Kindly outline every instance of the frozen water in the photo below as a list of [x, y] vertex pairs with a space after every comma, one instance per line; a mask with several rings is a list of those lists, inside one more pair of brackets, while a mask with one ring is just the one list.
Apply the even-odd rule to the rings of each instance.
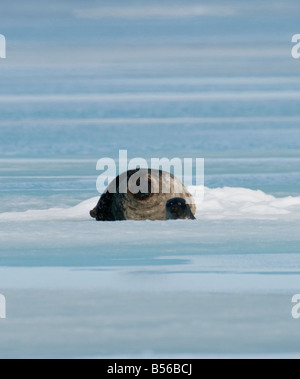
[[[275, 220], [292, 219], [300, 219], [300, 196], [294, 197], [290, 196], [282, 198], [276, 198], [272, 195], [268, 195], [259, 190], [256, 191], [244, 188], [217, 188], [213, 189], [193, 186], [195, 187], [187, 187], [195, 199], [197, 208], [196, 216], [199, 220], [238, 219], [271, 219]], [[17, 220], [20, 221], [71, 221], [86, 221], [90, 220], [89, 211], [95, 207], [100, 197], [96, 197], [84, 201], [74, 207], [68, 208], [54, 208], [43, 210], [29, 210], [22, 212], [8, 212], [0, 214], [0, 222]], [[199, 195], [204, 192], [204, 199]], [[289, 217], [282, 217], [287, 214]]]
[[[242, 3], [233, 0], [226, 2], [190, 1], [188, 5], [178, 1], [152, 2], [115, 0], [108, 5], [105, 1], [68, 2], [54, 0], [48, 4], [19, 0], [12, 2], [2, 1], [0, 7], [0, 33], [7, 37], [7, 59], [0, 62], [0, 291], [7, 299], [7, 320], [0, 320], [0, 357], [159, 357], [300, 357], [300, 321], [292, 318], [292, 296], [300, 291], [299, 238], [300, 193], [299, 62], [291, 57], [291, 36], [299, 31], [299, 2], [295, 0]], [[96, 190], [96, 160], [107, 156], [118, 160], [119, 149], [127, 149], [130, 157], [205, 158], [205, 195], [203, 203], [197, 199], [197, 221], [174, 221], [97, 223], [89, 217], [89, 210], [95, 206], [100, 196]], [[194, 195], [199, 189], [194, 186], [189, 189]]]

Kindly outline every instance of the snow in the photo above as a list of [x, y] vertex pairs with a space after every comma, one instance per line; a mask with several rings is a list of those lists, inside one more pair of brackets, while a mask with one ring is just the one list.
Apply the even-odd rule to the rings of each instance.
[[0, 253], [2, 264], [0, 268], [0, 291], [7, 299], [7, 320], [0, 320], [0, 350], [3, 357], [35, 357], [152, 358], [239, 357], [299, 357], [300, 322], [291, 317], [293, 295], [300, 292], [299, 236], [298, 197], [277, 198], [259, 191], [228, 187], [205, 190], [204, 202], [198, 204], [198, 221], [135, 221], [99, 223], [89, 218], [88, 212], [99, 198], [91, 198], [74, 207], [1, 214]]
[[[292, 58], [289, 31], [299, 28], [299, 1], [287, 0], [283, 6], [272, 7], [258, 0], [239, 5], [234, 1], [226, 2], [226, 6], [207, 4], [195, 14], [197, 0], [181, 8], [172, 1], [150, 5], [148, 1], [128, 2], [117, 0], [110, 6], [97, 9], [87, 2], [85, 10], [76, 2], [56, 0], [40, 5], [34, 0], [1, 3], [1, 25], [9, 40], [10, 53], [7, 60], [1, 60], [0, 91], [0, 292], [6, 297], [7, 319], [0, 319], [0, 357], [143, 358], [180, 358], [217, 357], [300, 358], [300, 319], [292, 319], [293, 295], [300, 293], [299, 236], [300, 193], [299, 62]], [[88, 216], [101, 195], [96, 192], [97, 161], [105, 156], [117, 160], [119, 149], [127, 149], [130, 158], [143, 157], [149, 162], [154, 157], [205, 158], [205, 198], [201, 201], [202, 188], [190, 187], [198, 205], [197, 220], [97, 223]], [[265, 16], [252, 22], [257, 13]], [[39, 24], [32, 24], [32, 13]], [[103, 19], [96, 23], [90, 16]], [[62, 33], [67, 24], [69, 33]]]
[[[227, 187], [221, 188], [204, 188], [204, 200], [202, 200], [203, 187], [192, 186], [187, 189], [194, 195], [197, 207], [197, 212], [196, 217], [201, 220], [236, 219], [279, 219], [283, 216], [288, 214], [291, 219], [300, 219], [300, 196], [296, 197], [290, 197], [277, 198], [271, 195], [266, 194], [259, 190], [254, 190], [243, 188], [231, 188]], [[16, 212], [0, 213], [0, 222], [5, 221], [12, 221], [16, 220], [21, 221], [55, 221], [62, 220], [86, 221], [90, 220], [89, 211], [95, 207], [100, 197], [95, 197], [90, 199], [86, 200], [75, 206], [67, 208], [54, 208], [43, 210], [29, 210], [22, 212]]]

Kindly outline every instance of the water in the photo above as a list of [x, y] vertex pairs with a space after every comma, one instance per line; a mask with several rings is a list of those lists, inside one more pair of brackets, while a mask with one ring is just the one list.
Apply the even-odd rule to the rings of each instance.
[[[295, 1], [241, 4], [232, 0], [226, 3], [194, 2], [134, 3], [86, 1], [84, 9], [81, 2], [22, 3], [13, 6], [4, 0], [0, 7], [0, 33], [7, 37], [7, 59], [0, 62], [0, 291], [7, 299], [7, 319], [0, 321], [0, 357], [7, 357], [253, 357], [299, 357], [299, 322], [291, 317], [292, 295], [299, 293], [300, 143], [300, 91], [299, 62], [291, 57], [291, 36], [297, 32], [299, 4]], [[127, 149], [129, 158], [178, 157], [205, 158], [205, 200], [198, 203], [197, 221], [97, 223], [89, 217], [89, 210], [95, 206], [100, 195], [96, 189], [98, 159], [105, 157], [118, 159], [119, 149]]]

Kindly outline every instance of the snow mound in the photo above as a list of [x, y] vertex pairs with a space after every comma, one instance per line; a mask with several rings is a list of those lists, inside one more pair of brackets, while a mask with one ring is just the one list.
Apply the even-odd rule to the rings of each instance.
[[[204, 198], [200, 195], [203, 194], [203, 188], [194, 186], [188, 188], [195, 198], [197, 206], [197, 212], [196, 217], [201, 220], [206, 219], [214, 220], [223, 219], [278, 219], [285, 216], [291, 218], [300, 218], [300, 197], [291, 197], [278, 198], [267, 194], [259, 190], [254, 190], [243, 188], [232, 188], [226, 187], [213, 189], [204, 187]], [[85, 221], [92, 220], [89, 215], [89, 211], [94, 208], [100, 197], [95, 197], [80, 203], [74, 207], [64, 208], [53, 208], [45, 210], [28, 210], [24, 212], [12, 212], [0, 214], [0, 221], [57, 221]]]

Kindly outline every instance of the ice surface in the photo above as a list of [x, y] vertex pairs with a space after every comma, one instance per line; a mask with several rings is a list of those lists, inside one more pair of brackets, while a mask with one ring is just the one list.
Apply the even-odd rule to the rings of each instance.
[[[0, 291], [7, 299], [7, 320], [0, 320], [0, 357], [130, 357], [134, 358], [243, 357], [300, 357], [300, 322], [291, 317], [292, 296], [300, 291], [300, 240], [299, 229], [300, 193], [299, 62], [291, 57], [291, 38], [299, 26], [299, 0], [273, 1], [229, 2], [189, 1], [187, 5], [177, 1], [133, 1], [94, 2], [55, 0], [43, 4], [33, 0], [0, 3], [1, 32], [7, 37], [8, 58], [0, 62]], [[197, 221], [177, 221], [97, 223], [88, 216], [98, 200], [95, 184], [97, 178], [96, 161], [106, 156], [118, 160], [119, 149], [127, 149], [131, 158], [141, 156], [148, 160], [154, 157], [205, 158], [205, 199], [198, 201]], [[195, 194], [198, 188], [189, 188]]]
[[2, 357], [54, 358], [59, 357], [85, 357], [116, 358], [121, 357], [134, 358], [156, 358], [241, 357], [263, 357], [280, 358], [299, 357], [299, 323], [290, 316], [291, 297], [286, 295], [266, 295], [222, 294], [179, 292], [173, 293], [143, 293], [122, 291], [46, 290], [8, 290], [4, 292], [9, 301], [8, 318], [0, 322], [1, 339], [0, 346]]
[[[197, 209], [196, 217], [200, 220], [237, 219], [281, 219], [288, 214], [289, 219], [300, 219], [300, 197], [293, 197], [277, 198], [271, 195], [266, 194], [259, 190], [256, 191], [244, 188], [204, 188], [204, 198], [202, 202], [203, 187], [198, 187], [194, 186], [188, 188], [195, 198]], [[74, 207], [66, 208], [54, 208], [43, 210], [28, 210], [24, 212], [14, 212], [0, 213], [0, 222], [7, 221], [52, 221], [59, 220], [63, 221], [77, 220], [86, 221], [90, 220], [89, 211], [95, 207], [100, 197], [95, 197], [82, 202]]]
[[[7, 319], [0, 321], [0, 351], [2, 357], [51, 357], [140, 358], [257, 357], [299, 357], [299, 322], [291, 317], [292, 296], [299, 291], [300, 275], [299, 252], [299, 223], [297, 212], [299, 197], [277, 198], [262, 192], [239, 188], [206, 189], [205, 201], [199, 204], [198, 221], [160, 221], [99, 223], [89, 218], [88, 211], [99, 198], [91, 198], [73, 207], [1, 214], [0, 255], [2, 264], [0, 268], [0, 288], [7, 300]], [[250, 204], [261, 209], [265, 207], [274, 210], [272, 216], [254, 212], [244, 215], [243, 208]], [[291, 212], [286, 215], [275, 211], [277, 209]]]

